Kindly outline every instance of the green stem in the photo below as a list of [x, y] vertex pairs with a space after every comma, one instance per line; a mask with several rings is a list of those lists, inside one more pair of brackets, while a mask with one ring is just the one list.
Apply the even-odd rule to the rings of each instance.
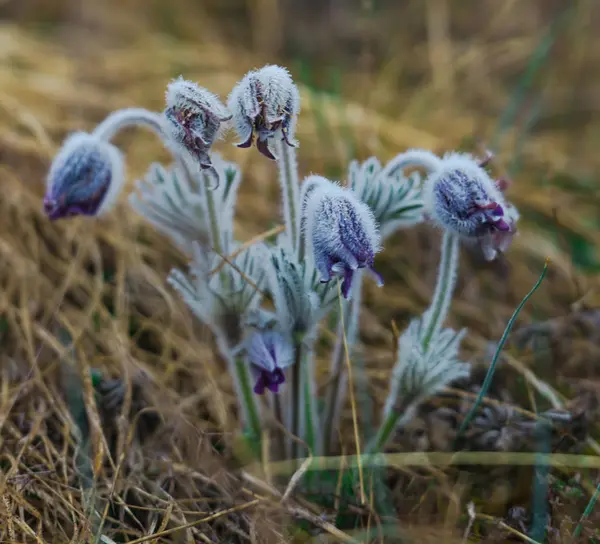
[[[291, 393], [291, 406], [292, 410], [291, 427], [291, 433], [301, 439], [300, 432], [302, 405], [302, 370], [301, 366], [303, 361], [303, 345], [302, 338], [296, 338], [294, 343], [295, 351], [295, 359], [292, 366]], [[299, 458], [300, 447], [298, 443], [294, 440], [291, 445], [291, 454], [293, 459]]]
[[243, 358], [236, 358], [234, 361], [233, 376], [237, 383], [238, 393], [242, 407], [242, 411], [245, 423], [251, 431], [251, 443], [257, 447], [253, 448], [260, 458], [261, 422], [255, 395], [253, 391], [248, 363]]
[[115, 111], [110, 114], [93, 130], [92, 134], [100, 139], [109, 142], [119, 132], [126, 128], [134, 126], [143, 126], [148, 128], [157, 134], [161, 140], [165, 141], [166, 137], [162, 127], [162, 119], [161, 114], [141, 108], [126, 108]]
[[303, 406], [303, 436], [301, 437], [306, 443], [312, 455], [320, 455], [319, 444], [317, 413], [315, 399], [316, 395], [312, 385], [315, 383], [313, 368], [314, 364], [312, 350], [305, 349], [302, 361], [302, 374]]
[[432, 339], [439, 330], [447, 315], [456, 281], [458, 264], [458, 256], [459, 242], [457, 236], [446, 231], [443, 236], [442, 243], [441, 259], [438, 271], [438, 276], [433, 298], [430, 308], [427, 311], [426, 330], [422, 339], [423, 350], [427, 352], [430, 343]]
[[599, 483], [593, 495], [587, 505], [574, 531], [573, 535], [573, 539], [577, 538], [580, 536], [583, 529], [583, 522], [589, 517], [593, 510], [597, 501], [600, 496], [600, 483]]
[[273, 407], [275, 419], [282, 427], [275, 429], [276, 437], [276, 460], [283, 460], [287, 456], [285, 435], [283, 431], [285, 427], [285, 422], [282, 405], [282, 398], [280, 394], [275, 394], [273, 397]]
[[221, 234], [216, 202], [215, 201], [215, 191], [209, 188], [210, 186], [209, 174], [203, 173], [202, 178], [203, 176], [204, 187], [203, 187], [207, 210], [208, 218], [208, 229], [210, 233], [213, 251], [219, 255], [223, 255], [224, 249], [221, 240]]
[[498, 359], [510, 332], [520, 312], [525, 304], [540, 286], [546, 274], [548, 266], [548, 261], [546, 261], [542, 272], [536, 283], [527, 295], [523, 299], [514, 312], [509, 321], [499, 342], [487, 372], [476, 400], [464, 419], [453, 442], [456, 444], [470, 423], [483, 399], [487, 393], [493, 377]]
[[366, 448], [365, 454], [373, 454], [381, 452], [391, 437], [394, 432], [400, 425], [404, 414], [399, 410], [391, 410], [386, 416], [384, 421], [379, 428], [376, 435]]
[[300, 240], [300, 192], [297, 165], [296, 152], [296, 148], [288, 146], [282, 138], [276, 136], [275, 141], [277, 158], [277, 162], [279, 170], [279, 180], [281, 187], [283, 202], [283, 209], [285, 225], [290, 241], [291, 246], [294, 251], [298, 251]]
[[343, 302], [343, 314], [340, 318], [338, 326], [336, 343], [334, 348], [330, 370], [331, 379], [326, 392], [323, 422], [323, 443], [328, 452], [335, 441], [334, 433], [337, 427], [346, 392], [346, 385], [344, 361], [343, 326], [346, 326], [346, 337], [349, 350], [353, 348], [356, 342], [361, 301], [363, 275], [361, 269], [356, 273], [352, 290], [352, 296], [350, 300]]

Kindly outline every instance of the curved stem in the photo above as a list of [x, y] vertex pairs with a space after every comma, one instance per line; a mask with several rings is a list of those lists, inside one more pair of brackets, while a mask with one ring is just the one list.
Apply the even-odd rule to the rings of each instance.
[[162, 118], [160, 114], [143, 108], [125, 108], [111, 113], [95, 128], [92, 134], [105, 141], [109, 141], [122, 129], [133, 126], [144, 126], [150, 129], [158, 135], [162, 139], [166, 138], [162, 125]]
[[422, 168], [428, 172], [432, 172], [438, 169], [441, 163], [441, 159], [436, 155], [429, 151], [417, 149], [412, 149], [398, 155], [391, 160], [386, 166], [384, 170], [386, 176], [392, 176], [399, 170], [403, 170], [408, 167], [418, 167]]

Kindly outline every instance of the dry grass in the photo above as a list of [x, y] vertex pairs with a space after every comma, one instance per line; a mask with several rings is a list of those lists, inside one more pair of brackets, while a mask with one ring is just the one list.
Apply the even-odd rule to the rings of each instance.
[[[376, 153], [383, 161], [407, 146], [446, 150], [474, 137], [488, 139], [548, 24], [562, 8], [562, 2], [455, 2], [435, 0], [343, 9], [331, 1], [330, 18], [317, 1], [293, 8], [277, 0], [189, 2], [108, 2], [3, 2], [7, 23], [0, 27], [0, 139], [2, 195], [0, 202], [0, 453], [0, 533], [6, 542], [91, 542], [91, 534], [128, 535], [129, 542], [286, 542], [291, 519], [303, 519], [333, 540], [364, 540], [357, 531], [340, 534], [313, 505], [299, 498], [281, 504], [281, 491], [264, 482], [264, 474], [244, 478], [233, 465], [235, 418], [230, 382], [212, 353], [209, 338], [163, 281], [169, 269], [186, 261], [123, 204], [105, 220], [50, 223], [40, 214], [44, 175], [54, 152], [67, 131], [90, 128], [112, 109], [132, 105], [161, 109], [165, 84], [179, 72], [224, 96], [246, 69], [277, 59], [297, 58], [294, 48], [310, 59], [328, 51], [314, 66], [315, 80], [328, 87], [331, 66], [341, 66], [342, 101], [337, 94], [317, 95], [305, 87], [299, 131], [302, 173], [338, 168], [347, 161], [350, 141], [360, 159]], [[487, 340], [498, 338], [513, 309], [537, 278], [547, 255], [553, 262], [543, 288], [520, 318], [521, 325], [598, 307], [600, 294], [597, 269], [577, 267], [599, 257], [598, 190], [588, 179], [598, 170], [598, 38], [591, 32], [600, 15], [593, 1], [581, 2], [534, 81], [528, 97], [500, 141], [498, 170], [509, 167], [516, 153], [523, 155], [510, 195], [524, 213], [522, 231], [506, 261], [489, 267], [465, 255], [450, 324], [470, 327], [467, 354], [481, 358]], [[486, 513], [507, 520], [508, 505], [528, 504], [532, 477], [509, 463], [491, 475], [495, 484], [482, 493], [489, 470], [459, 471], [442, 462], [420, 469], [396, 464], [390, 471], [394, 496], [403, 521], [404, 540], [461, 542], [468, 500], [475, 500], [482, 515], [472, 526], [491, 542], [509, 538], [505, 528], [482, 517]], [[376, 401], [383, 399], [393, 358], [393, 319], [400, 329], [427, 304], [434, 283], [437, 234], [425, 227], [396, 238], [384, 252], [385, 290], [367, 289], [363, 331], [367, 369]], [[548, 353], [510, 349], [506, 367], [500, 371], [495, 397], [502, 400], [503, 386], [528, 411], [543, 407], [546, 384], [574, 398], [574, 385], [589, 391], [580, 410], [589, 412], [597, 389], [599, 344], [592, 327], [585, 332], [553, 328]], [[239, 234], [243, 241], [266, 230], [277, 217], [275, 171], [255, 153], [241, 153], [225, 145], [221, 151], [241, 164], [244, 174], [239, 213]], [[131, 133], [120, 137], [132, 179], [142, 175], [150, 160], [169, 158], [150, 134]], [[594, 487], [592, 476], [582, 474], [585, 498], [574, 502], [555, 496], [556, 542], [566, 542]], [[90, 368], [125, 380], [120, 403], [95, 402]], [[80, 390], [91, 442], [82, 446], [69, 392]], [[82, 482], [75, 471], [87, 446], [90, 479]], [[533, 130], [525, 130], [528, 115], [539, 104], [544, 105]], [[351, 416], [348, 410], [346, 447], [352, 451]], [[372, 541], [396, 541], [380, 529]], [[429, 438], [429, 449], [441, 449], [444, 440]], [[593, 431], [597, 414], [588, 417]]]

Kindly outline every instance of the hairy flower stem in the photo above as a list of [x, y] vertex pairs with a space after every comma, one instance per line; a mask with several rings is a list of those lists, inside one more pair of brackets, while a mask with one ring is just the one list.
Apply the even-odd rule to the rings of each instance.
[[[301, 438], [300, 434], [302, 407], [302, 377], [303, 349], [303, 342], [300, 335], [294, 341], [295, 357], [294, 364], [292, 365], [291, 394], [290, 404], [292, 408], [291, 427], [291, 433], [296, 437]], [[291, 444], [291, 452], [293, 460], [299, 458], [300, 448], [298, 442], [294, 440]]]
[[362, 270], [358, 270], [353, 284], [350, 300], [343, 300], [343, 315], [339, 318], [336, 343], [333, 351], [330, 369], [331, 380], [326, 391], [323, 427], [323, 442], [328, 453], [335, 443], [335, 433], [338, 428], [341, 411], [346, 398], [347, 388], [347, 376], [344, 364], [344, 355], [343, 335], [345, 326], [348, 347], [351, 351], [356, 342], [358, 334], [361, 303], [363, 275]]
[[[456, 281], [458, 264], [459, 241], [457, 236], [446, 231], [443, 236], [441, 247], [441, 255], [436, 286], [431, 305], [424, 315], [424, 328], [421, 338], [423, 352], [426, 353], [429, 348], [431, 341], [439, 331], [447, 315]], [[414, 400], [406, 406], [398, 406], [397, 399], [388, 399], [384, 420], [372, 442], [367, 449], [368, 453], [380, 453], [396, 429], [410, 420], [414, 414], [415, 405]]]
[[441, 256], [436, 285], [431, 306], [425, 313], [425, 329], [422, 338], [422, 344], [424, 352], [426, 352], [432, 339], [439, 331], [447, 316], [457, 278], [459, 243], [458, 237], [450, 232], [445, 231], [443, 236], [441, 248]]
[[105, 141], [110, 141], [119, 131], [132, 126], [144, 126], [155, 132], [163, 142], [166, 137], [162, 125], [160, 114], [141, 108], [125, 108], [111, 113], [95, 128], [92, 134]]
[[314, 350], [312, 346], [304, 349], [304, 358], [302, 362], [302, 398], [303, 412], [301, 420], [301, 436], [309, 449], [310, 455], [321, 455], [318, 416], [316, 401], [314, 362]]
[[250, 434], [249, 440], [251, 443], [255, 454], [260, 457], [261, 451], [260, 444], [262, 429], [260, 412], [256, 397], [253, 391], [252, 380], [249, 368], [249, 363], [241, 357], [237, 357], [233, 355], [230, 343], [224, 331], [215, 331], [216, 338], [218, 347], [227, 364], [228, 370], [234, 382], [234, 389], [239, 402], [241, 413], [241, 417], [243, 428], [248, 430]]
[[289, 238], [289, 242], [293, 251], [297, 253], [300, 243], [300, 191], [296, 153], [296, 148], [289, 146], [283, 139], [282, 134], [278, 134], [275, 138], [275, 142], [277, 161], [279, 172], [279, 181], [281, 186], [285, 227]]
[[224, 249], [221, 239], [221, 231], [219, 221], [219, 217], [215, 200], [215, 193], [210, 187], [209, 173], [202, 172], [203, 183], [203, 189], [206, 206], [208, 221], [207, 225], [210, 236], [213, 251], [218, 255], [224, 256]]
[[[315, 380], [314, 371], [314, 360], [313, 345], [306, 342], [313, 342], [301, 333], [297, 333], [295, 344], [295, 360], [292, 366], [291, 389], [291, 397], [289, 401], [291, 408], [291, 433], [305, 443], [311, 455], [320, 455], [320, 441], [317, 409], [316, 404], [316, 393], [314, 389]], [[294, 440], [290, 445], [292, 459], [298, 459], [303, 455], [301, 444]]]
[[441, 159], [429, 151], [415, 149], [413, 150], [409, 150], [396, 156], [390, 163], [389, 166], [388, 176], [392, 176], [397, 173], [398, 170], [403, 170], [408, 167], [415, 167], [422, 168], [430, 173], [438, 169], [441, 163]]
[[283, 430], [286, 426], [283, 410], [282, 401], [282, 394], [276, 394], [272, 396], [273, 402], [273, 413], [276, 421], [279, 425], [275, 429], [276, 442], [275, 445], [276, 449], [275, 456], [275, 460], [282, 460], [289, 456], [289, 448], [288, 448]]
[[391, 410], [386, 416], [383, 423], [380, 426], [376, 435], [367, 447], [365, 453], [370, 454], [380, 453], [383, 449], [394, 432], [400, 427], [402, 423], [409, 421], [412, 417], [402, 417], [406, 415], [400, 410]]

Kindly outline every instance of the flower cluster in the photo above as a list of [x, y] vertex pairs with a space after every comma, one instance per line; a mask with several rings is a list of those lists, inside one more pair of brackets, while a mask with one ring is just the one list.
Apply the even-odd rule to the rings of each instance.
[[[278, 457], [295, 455], [302, 442], [314, 454], [329, 453], [337, 433], [347, 383], [342, 354], [357, 343], [363, 281], [369, 274], [380, 288], [384, 283], [376, 262], [384, 240], [427, 219], [444, 230], [437, 283], [430, 306], [422, 316], [415, 317], [401, 336], [382, 423], [369, 451], [380, 451], [421, 402], [455, 380], [469, 375], [469, 365], [459, 359], [459, 348], [466, 331], [456, 332], [444, 327], [456, 281], [460, 243], [478, 244], [488, 260], [507, 250], [516, 231], [518, 212], [505, 198], [506, 183], [493, 180], [485, 169], [486, 163], [466, 154], [450, 153], [442, 157], [418, 148], [401, 153], [383, 165], [373, 156], [362, 163], [351, 162], [345, 186], [318, 175], [298, 176], [295, 135], [300, 103], [299, 91], [286, 68], [270, 65], [247, 73], [230, 92], [226, 107], [216, 94], [180, 77], [167, 85], [163, 112], [129, 109], [112, 113], [91, 134], [79, 132], [68, 137], [50, 167], [43, 207], [50, 220], [75, 216], [100, 216], [112, 209], [124, 185], [124, 159], [111, 140], [124, 126], [143, 125], [155, 132], [174, 156], [172, 165], [153, 164], [128, 199], [132, 207], [192, 260], [188, 271], [172, 270], [167, 280], [199, 320], [213, 333], [220, 360], [225, 361], [234, 385], [242, 426], [259, 445], [269, 410], [290, 432], [276, 440]], [[243, 149], [255, 144], [260, 153], [276, 161], [281, 189], [284, 230], [275, 241], [243, 242], [236, 238], [234, 228], [235, 204], [242, 179], [240, 169], [214, 152], [213, 147], [231, 124]], [[338, 319], [338, 333], [323, 409], [317, 409], [318, 390], [314, 359], [323, 324], [330, 318]], [[409, 167], [426, 171], [406, 173]], [[298, 436], [302, 441], [292, 441], [289, 434]]]

